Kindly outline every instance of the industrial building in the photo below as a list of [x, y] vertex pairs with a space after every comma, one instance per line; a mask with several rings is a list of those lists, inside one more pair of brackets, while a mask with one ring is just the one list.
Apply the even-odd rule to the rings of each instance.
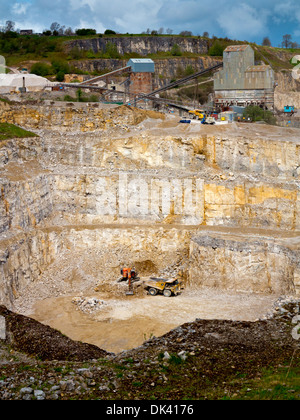
[[153, 60], [149, 59], [130, 59], [127, 64], [127, 66], [131, 67], [129, 92], [135, 95], [144, 94], [148, 94], [154, 90], [153, 81], [153, 74], [155, 71], [155, 66]]
[[274, 86], [275, 82], [274, 73], [270, 65], [255, 65], [255, 61], [254, 52], [250, 45], [233, 45], [226, 48], [223, 53], [223, 69], [218, 71], [214, 77], [214, 101], [216, 106], [226, 107], [233, 106], [240, 106], [245, 107], [251, 105], [257, 105], [272, 110], [274, 107]]

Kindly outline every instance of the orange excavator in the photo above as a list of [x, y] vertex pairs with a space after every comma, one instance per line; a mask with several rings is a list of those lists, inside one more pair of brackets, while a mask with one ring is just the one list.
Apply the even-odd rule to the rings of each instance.
[[121, 275], [122, 277], [117, 282], [128, 281], [128, 290], [126, 293], [126, 295], [133, 295], [133, 282], [138, 280], [137, 273], [135, 269], [126, 267], [121, 269]]

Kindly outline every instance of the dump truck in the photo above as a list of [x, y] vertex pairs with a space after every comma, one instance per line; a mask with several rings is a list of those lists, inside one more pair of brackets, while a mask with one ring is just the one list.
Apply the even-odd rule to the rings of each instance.
[[162, 294], [166, 297], [171, 297], [169, 296], [175, 295], [175, 296], [179, 294], [181, 289], [181, 282], [178, 278], [172, 279], [168, 279], [151, 277], [144, 285], [144, 287], [148, 292], [150, 295], [154, 296], [158, 294]]

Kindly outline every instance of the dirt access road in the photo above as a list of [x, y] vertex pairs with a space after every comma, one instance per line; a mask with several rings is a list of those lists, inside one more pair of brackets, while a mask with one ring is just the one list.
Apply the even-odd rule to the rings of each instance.
[[124, 293], [117, 298], [106, 292], [97, 292], [93, 291], [84, 293], [80, 298], [84, 299], [97, 298], [101, 303], [88, 311], [74, 303], [74, 298], [81, 295], [66, 295], [58, 297], [45, 299], [37, 302], [34, 307], [34, 312], [29, 316], [60, 331], [72, 339], [96, 345], [102, 349], [110, 352], [117, 353], [140, 346], [146, 340], [154, 336], [159, 337], [172, 329], [187, 322], [193, 321], [197, 318], [204, 319], [223, 319], [241, 321], [253, 321], [263, 316], [272, 309], [272, 306], [278, 296], [270, 295], [256, 295], [243, 293], [223, 292], [210, 289], [184, 290], [178, 297], [151, 296], [144, 293], [133, 296], [126, 296], [124, 284]]

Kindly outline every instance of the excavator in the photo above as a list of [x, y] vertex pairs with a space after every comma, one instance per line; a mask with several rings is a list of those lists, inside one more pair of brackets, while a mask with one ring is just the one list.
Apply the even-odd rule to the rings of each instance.
[[212, 125], [215, 124], [215, 118], [207, 114], [206, 113], [205, 111], [197, 109], [189, 111], [190, 114], [193, 115], [193, 119], [197, 119], [201, 121], [202, 124], [208, 124]]
[[205, 112], [201, 110], [197, 109], [193, 110], [191, 110], [190, 109], [189, 114], [191, 114], [193, 119], [203, 120], [202, 119], [204, 118]]
[[117, 282], [128, 281], [128, 290], [126, 293], [126, 295], [133, 295], [133, 282], [139, 280], [139, 277], [137, 277], [137, 273], [135, 269], [133, 268], [126, 267], [121, 269], [121, 275], [122, 277]]

